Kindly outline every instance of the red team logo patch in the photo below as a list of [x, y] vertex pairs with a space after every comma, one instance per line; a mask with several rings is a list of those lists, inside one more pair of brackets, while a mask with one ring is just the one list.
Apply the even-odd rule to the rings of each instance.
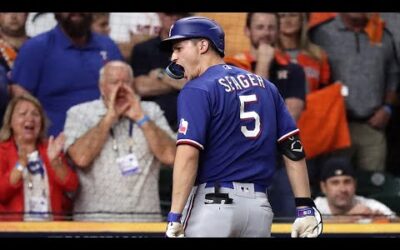
[[178, 132], [184, 134], [185, 136], [188, 129], [188, 122], [186, 121], [182, 118], [181, 118], [179, 126]]

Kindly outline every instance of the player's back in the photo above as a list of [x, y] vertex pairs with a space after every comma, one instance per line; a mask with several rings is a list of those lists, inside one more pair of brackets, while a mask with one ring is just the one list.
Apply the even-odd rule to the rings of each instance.
[[202, 150], [200, 156], [197, 184], [208, 182], [223, 181], [234, 181], [258, 183], [264, 185], [268, 184], [275, 168], [276, 144], [279, 137], [296, 129], [295, 125], [287, 111], [283, 101], [276, 88], [273, 84], [254, 74], [238, 68], [222, 64], [211, 67], [199, 77], [189, 82], [181, 92], [179, 99], [179, 115], [181, 122], [177, 143], [191, 141]]

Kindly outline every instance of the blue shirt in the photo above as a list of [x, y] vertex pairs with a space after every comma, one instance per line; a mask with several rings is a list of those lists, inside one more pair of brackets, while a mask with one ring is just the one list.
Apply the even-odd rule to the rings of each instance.
[[91, 33], [88, 43], [84, 46], [80, 48], [75, 46], [58, 25], [53, 29], [30, 39], [22, 46], [17, 57], [11, 74], [12, 82], [20, 85], [37, 97], [42, 104], [51, 122], [49, 130], [49, 135], [58, 135], [63, 129], [67, 110], [74, 105], [99, 98], [100, 94], [98, 84], [100, 68], [107, 62], [111, 60], [122, 60], [122, 57], [116, 44], [108, 37], [94, 33]]
[[291, 117], [276, 87], [270, 82], [257, 75], [236, 67], [221, 64], [210, 67], [199, 77], [188, 82], [181, 91], [178, 100], [178, 116], [180, 123], [178, 131], [178, 139], [177, 144], [189, 144], [201, 149], [196, 184], [211, 182], [235, 181], [255, 183], [262, 185], [269, 185], [275, 169], [277, 148], [277, 141], [298, 132], [294, 121]]
[[6, 68], [2, 65], [0, 63], [0, 127], [2, 126], [3, 118], [6, 108], [8, 104], [9, 99], [8, 88], [8, 81], [6, 73], [7, 73]]

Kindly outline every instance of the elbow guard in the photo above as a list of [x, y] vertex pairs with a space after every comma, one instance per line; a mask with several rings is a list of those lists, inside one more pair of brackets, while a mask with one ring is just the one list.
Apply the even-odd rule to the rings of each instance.
[[303, 146], [299, 137], [297, 133], [288, 137], [278, 142], [278, 146], [281, 153], [288, 157], [290, 159], [294, 161], [298, 161], [303, 159], [305, 156]]

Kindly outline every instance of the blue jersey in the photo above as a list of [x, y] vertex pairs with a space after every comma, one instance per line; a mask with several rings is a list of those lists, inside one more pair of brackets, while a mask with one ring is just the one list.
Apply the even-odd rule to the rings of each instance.
[[99, 78], [99, 69], [109, 61], [114, 60], [122, 60], [122, 56], [116, 44], [108, 37], [92, 32], [87, 43], [84, 47], [76, 47], [58, 24], [56, 27], [30, 39], [24, 43], [19, 52], [12, 70], [11, 79], [13, 83], [17, 83], [38, 98], [51, 122], [49, 129], [48, 134], [56, 136], [63, 130], [66, 117], [66, 113], [70, 107], [88, 101], [94, 100], [99, 98], [100, 94], [98, 82]]
[[269, 185], [275, 169], [277, 148], [277, 142], [298, 132], [296, 125], [286, 108], [285, 104], [276, 87], [270, 82], [254, 74], [239, 68], [222, 64], [211, 67], [199, 77], [188, 82], [181, 91], [178, 100], [178, 118], [180, 122], [178, 133], [177, 144], [189, 144], [201, 149], [196, 184], [232, 181], [254, 183], [262, 185]]

